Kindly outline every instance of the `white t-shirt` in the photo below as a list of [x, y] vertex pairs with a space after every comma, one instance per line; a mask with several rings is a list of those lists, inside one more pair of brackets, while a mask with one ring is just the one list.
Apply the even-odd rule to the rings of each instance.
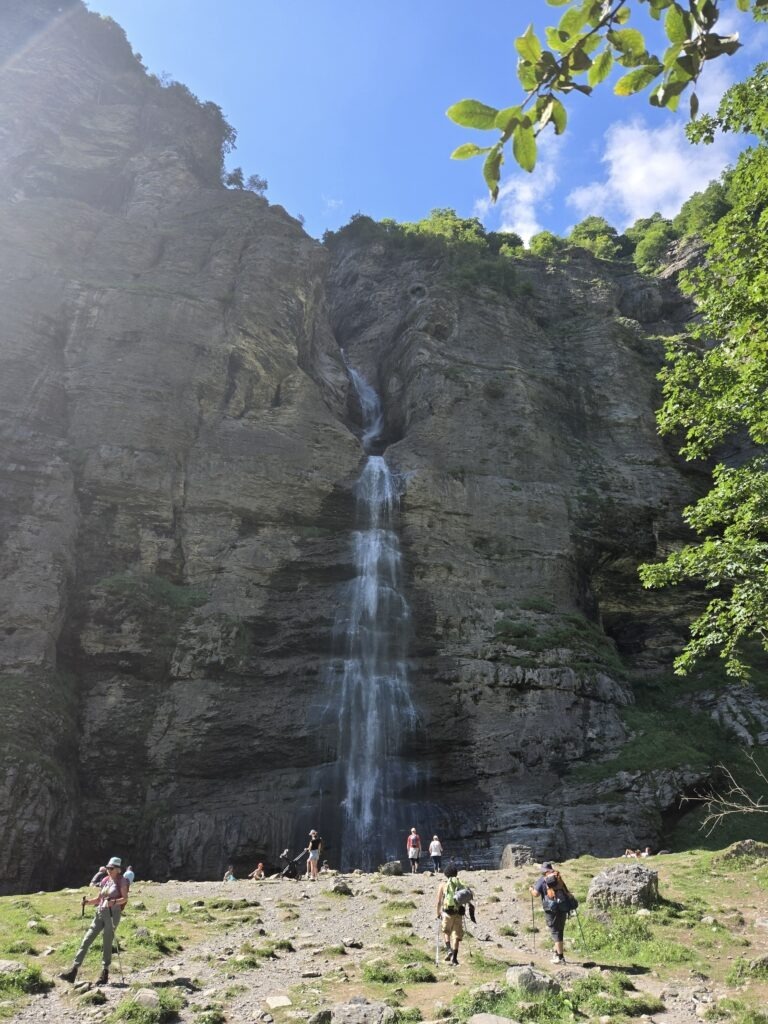
[[441, 856], [443, 851], [441, 843], [437, 840], [433, 840], [430, 844], [429, 848], [429, 852], [430, 856]]

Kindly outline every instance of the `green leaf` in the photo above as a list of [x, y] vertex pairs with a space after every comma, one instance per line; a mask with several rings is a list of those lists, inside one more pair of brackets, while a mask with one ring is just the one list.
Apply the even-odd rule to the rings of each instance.
[[592, 61], [580, 46], [575, 46], [570, 55], [569, 63], [574, 72], [579, 73], [590, 69], [592, 65]]
[[503, 152], [501, 146], [497, 144], [492, 149], [485, 161], [483, 167], [483, 175], [486, 183], [491, 193], [493, 201], [497, 200], [499, 189], [500, 170], [503, 162]]
[[465, 143], [454, 150], [451, 154], [451, 159], [461, 160], [466, 159], [489, 152], [492, 147], [480, 147], [473, 143]]
[[582, 5], [571, 7], [563, 16], [558, 25], [558, 31], [565, 33], [571, 37], [581, 31], [588, 19], [588, 11]]
[[523, 59], [534, 63], [539, 60], [542, 52], [542, 46], [533, 30], [533, 25], [530, 23], [524, 34], [515, 40], [515, 46], [517, 51]]
[[690, 116], [691, 120], [695, 119], [698, 113], [699, 107], [699, 101], [696, 93], [695, 92], [690, 95]]
[[567, 113], [565, 108], [558, 98], [553, 97], [553, 106], [551, 115], [551, 119], [554, 126], [556, 135], [560, 135], [565, 131], [567, 123]]
[[506, 108], [498, 112], [493, 126], [502, 131], [510, 131], [520, 119], [522, 115], [522, 107], [519, 105]]
[[742, 12], [749, 12], [749, 4], [750, 0], [736, 0], [737, 8]]
[[548, 5], [555, 7], [563, 6], [567, 3], [571, 2], [571, 0], [547, 0]]
[[571, 39], [567, 34], [561, 33], [555, 28], [550, 26], [545, 29], [545, 34], [548, 46], [556, 52], [561, 53], [571, 47]]
[[615, 94], [621, 96], [629, 96], [641, 91], [645, 88], [660, 74], [661, 66], [652, 65], [638, 68], [620, 78], [616, 83], [614, 89]]
[[690, 15], [686, 15], [676, 2], [669, 9], [666, 16], [664, 26], [667, 37], [672, 44], [681, 44], [690, 38], [691, 30], [691, 22]]
[[536, 89], [538, 83], [536, 69], [536, 65], [520, 60], [518, 64], [517, 72], [518, 78], [525, 91], [529, 92]]
[[534, 132], [532, 128], [520, 126], [515, 131], [513, 135], [513, 154], [518, 164], [526, 171], [532, 172], [536, 164], [537, 148]]
[[625, 28], [618, 30], [613, 30], [607, 33], [609, 42], [621, 53], [631, 57], [641, 57], [646, 51], [645, 39], [639, 30], [630, 28]]
[[602, 82], [609, 74], [613, 64], [613, 55], [610, 49], [606, 48], [594, 61], [588, 75], [587, 80], [590, 86], [595, 86]]
[[483, 130], [494, 129], [498, 110], [475, 100], [466, 99], [459, 102], [448, 108], [446, 115], [453, 121], [463, 127], [474, 128]]
[[551, 94], [544, 97], [540, 97], [536, 104], [536, 114], [537, 122], [539, 126], [539, 130], [543, 129], [552, 117], [555, 100]]

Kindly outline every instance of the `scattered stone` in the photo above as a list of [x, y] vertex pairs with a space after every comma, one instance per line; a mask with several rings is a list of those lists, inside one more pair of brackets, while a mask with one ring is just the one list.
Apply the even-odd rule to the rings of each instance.
[[469, 992], [469, 996], [486, 995], [493, 997], [498, 997], [504, 994], [504, 987], [495, 981], [490, 981], [473, 988]]
[[346, 948], [358, 949], [362, 949], [363, 945], [362, 941], [356, 939], [348, 938], [346, 939], [342, 939], [342, 945]]
[[631, 907], [636, 906], [649, 908], [655, 906], [659, 901], [658, 886], [658, 873], [639, 864], [619, 864], [600, 872], [591, 882], [587, 897], [587, 903], [592, 906], [603, 907], [617, 906], [622, 907]]
[[28, 921], [26, 926], [29, 930], [36, 931], [41, 927], [40, 922], [34, 919]]
[[274, 1010], [287, 1007], [292, 1006], [292, 1001], [287, 995], [274, 995], [266, 997], [264, 1001], [270, 1010]]
[[327, 1008], [323, 1008], [309, 1018], [309, 1024], [331, 1024], [332, 1015], [331, 1010]]
[[637, 910], [635, 916], [640, 917], [648, 917], [652, 916], [652, 912], [646, 907], [642, 907]]
[[51, 956], [56, 950], [56, 947], [49, 946], [40, 953], [40, 956], [45, 957]]
[[137, 990], [130, 999], [138, 1006], [152, 1010], [158, 1010], [160, 1007], [160, 1001], [158, 993], [152, 989], [145, 988]]
[[332, 1024], [391, 1024], [396, 1016], [395, 1010], [383, 1003], [370, 1002], [363, 997], [355, 997], [347, 1003], [335, 1005], [332, 1009]]
[[506, 981], [509, 986], [529, 994], [536, 994], [546, 992], [556, 993], [560, 991], [560, 985], [548, 975], [534, 968], [525, 965], [509, 967], [506, 973]]
[[490, 1013], [478, 1013], [468, 1018], [467, 1024], [518, 1024], [520, 1023], [510, 1018]]
[[705, 915], [700, 919], [700, 923], [707, 925], [716, 925], [716, 920], [713, 916], [709, 915]]
[[146, 905], [143, 901], [139, 900], [130, 900], [130, 906], [131, 910], [146, 910]]
[[181, 905], [178, 903], [171, 902], [166, 905], [166, 912], [170, 914], [180, 914], [182, 911]]
[[97, 988], [91, 989], [89, 985], [88, 990], [84, 991], [79, 1001], [80, 1005], [102, 1005], [107, 1002], [107, 998], [102, 989]]
[[322, 972], [315, 970], [306, 970], [301, 973], [301, 978], [316, 978], [322, 976]]
[[339, 895], [349, 896], [353, 896], [353, 893], [347, 882], [342, 877], [338, 877], [333, 880], [330, 889], [331, 892]]
[[24, 965], [18, 961], [1, 959], [0, 962], [0, 974], [12, 974], [24, 971]]

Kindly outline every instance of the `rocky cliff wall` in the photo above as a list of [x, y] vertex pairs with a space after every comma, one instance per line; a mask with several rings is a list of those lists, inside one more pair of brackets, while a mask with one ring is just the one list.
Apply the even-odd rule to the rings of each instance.
[[215, 877], [226, 860], [264, 859], [315, 824], [320, 798], [311, 781], [334, 757], [334, 738], [320, 723], [333, 623], [342, 585], [351, 575], [352, 486], [361, 463], [356, 410], [340, 348], [383, 394], [389, 461], [401, 476], [401, 533], [414, 626], [410, 672], [421, 725], [411, 757], [430, 781], [430, 812], [447, 845], [493, 863], [508, 842], [524, 842], [551, 856], [654, 842], [664, 810], [699, 770], [613, 772], [589, 782], [578, 771], [616, 755], [630, 734], [623, 712], [634, 700], [626, 668], [646, 674], [667, 663], [689, 613], [685, 598], [651, 599], [637, 588], [635, 563], [680, 540], [679, 510], [699, 487], [654, 433], [659, 340], [689, 313], [672, 286], [578, 254], [558, 268], [526, 258], [510, 294], [459, 282], [441, 253], [407, 252], [352, 230], [324, 249], [280, 208], [218, 184], [225, 125], [217, 108], [147, 76], [118, 27], [73, 3], [12, 0], [0, 20], [0, 301], [2, 305], [0, 588], [3, 781], [0, 785], [0, 886], [6, 890], [83, 877], [81, 867], [122, 851], [148, 876]]

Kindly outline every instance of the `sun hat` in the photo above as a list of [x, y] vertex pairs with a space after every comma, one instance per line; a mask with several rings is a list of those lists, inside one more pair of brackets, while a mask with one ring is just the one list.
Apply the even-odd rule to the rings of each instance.
[[117, 857], [111, 857], [107, 864], [107, 867], [122, 867], [122, 862], [121, 858]]
[[541, 869], [542, 873], [553, 870], [553, 866], [551, 862], [542, 862]]

